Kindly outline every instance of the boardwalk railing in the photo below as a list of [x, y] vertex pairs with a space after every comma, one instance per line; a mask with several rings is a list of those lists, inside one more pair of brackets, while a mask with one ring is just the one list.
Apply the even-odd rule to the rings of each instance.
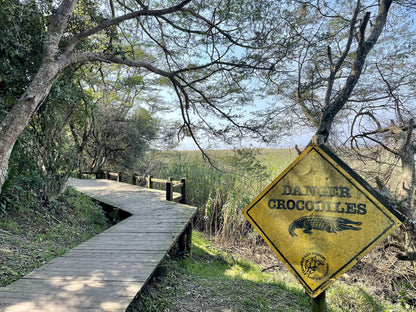
[[[161, 184], [165, 184], [166, 194], [166, 200], [171, 201], [175, 201], [184, 204], [186, 203], [186, 179], [184, 178], [180, 179], [179, 181], [175, 180], [171, 177], [167, 179], [163, 179], [155, 178], [151, 175], [146, 176], [134, 175], [131, 178], [131, 184], [136, 185], [145, 184], [146, 188], [153, 189], [155, 183]], [[109, 180], [114, 180], [118, 182], [122, 181], [122, 172], [110, 172], [106, 171], [105, 174], [105, 178]], [[174, 192], [175, 189], [179, 189], [179, 192], [175, 193]]]

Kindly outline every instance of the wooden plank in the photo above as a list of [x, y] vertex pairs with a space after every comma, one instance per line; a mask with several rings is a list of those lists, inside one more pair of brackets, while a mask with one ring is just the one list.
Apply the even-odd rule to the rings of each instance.
[[165, 250], [171, 246], [173, 242], [167, 241], [135, 241], [130, 243], [113, 241], [111, 242], [106, 241], [104, 242], [94, 242], [83, 244], [78, 247], [78, 250], [86, 249], [91, 250], [103, 250], [110, 249], [123, 251], [122, 250], [128, 251], [131, 250], [133, 251], [138, 250]]
[[1, 311], [8, 312], [53, 312], [82, 311], [88, 308], [93, 308], [94, 311], [124, 311], [131, 301], [131, 299], [127, 297], [114, 296], [105, 298], [101, 297], [92, 297], [87, 294], [62, 297], [54, 295], [42, 295], [34, 294], [33, 296], [19, 297], [21, 298], [4, 297], [4, 305], [8, 305]]
[[[22, 298], [34, 300], [40, 296], [49, 295], [59, 290], [60, 294], [58, 296], [61, 298], [70, 298], [82, 296], [87, 297], [95, 298], [94, 301], [97, 302], [97, 298], [106, 297], [103, 299], [107, 300], [112, 298], [127, 297], [122, 301], [126, 300], [130, 301], [136, 294], [136, 289], [127, 287], [121, 291], [114, 293], [114, 291], [109, 285], [113, 286], [115, 284], [106, 284], [106, 287], [80, 287], [76, 284], [69, 284], [69, 285], [61, 288], [51, 287], [47, 285], [46, 286], [42, 285], [42, 288], [37, 287], [36, 289], [32, 288], [27, 288], [23, 291], [18, 289], [11, 291], [0, 291], [1, 295], [9, 298], [2, 301], [5, 303], [12, 303], [22, 299]], [[119, 288], [119, 285], [114, 286]], [[141, 285], [137, 285], [139, 288]]]
[[102, 251], [96, 251], [92, 252], [87, 250], [81, 250], [75, 249], [65, 257], [68, 258], [72, 258], [76, 259], [83, 258], [91, 259], [91, 261], [96, 261], [96, 262], [113, 260], [124, 261], [136, 262], [140, 260], [145, 261], [152, 261], [159, 262], [165, 255], [167, 251], [144, 251], [129, 251], [129, 254], [125, 253], [121, 254], [116, 252]]
[[75, 270], [71, 271], [64, 272], [44, 271], [38, 271], [30, 275], [25, 276], [26, 279], [30, 279], [34, 280], [39, 279], [52, 279], [58, 277], [63, 278], [68, 281], [74, 281], [78, 279], [89, 280], [87, 279], [98, 280], [102, 282], [113, 281], [120, 281], [141, 282], [145, 282], [153, 271], [145, 272], [138, 272], [130, 270], [124, 274], [121, 272], [109, 272], [105, 273], [101, 271], [95, 272], [78, 272]]
[[[95, 308], [76, 307], [76, 308], [71, 307], [67, 307], [60, 309], [55, 308], [57, 307], [53, 307], [49, 310], [43, 310], [41, 311], [34, 308], [32, 303], [28, 303], [26, 306], [23, 304], [17, 304], [12, 306], [14, 307], [9, 307], [5, 305], [0, 304], [0, 311], [11, 312], [25, 312], [29, 311], [40, 312], [108, 312], [125, 312], [125, 308], [118, 308], [118, 309], [113, 307], [108, 309], [104, 309], [99, 307]], [[8, 305], [11, 306], [11, 304]]]
[[151, 277], [157, 266], [182, 233], [195, 214], [197, 208], [164, 201], [165, 192], [145, 189], [123, 183], [103, 180], [75, 180], [70, 182], [84, 193], [100, 201], [131, 213], [132, 216], [47, 264], [14, 283], [0, 289], [0, 311], [9, 312], [29, 311], [38, 312], [61, 312], [124, 311], [134, 297]]
[[109, 271], [117, 269], [118, 270], [123, 270], [127, 269], [136, 270], [146, 270], [149, 268], [154, 268], [155, 262], [146, 261], [140, 262], [139, 258], [137, 262], [127, 261], [115, 261], [117, 260], [109, 261], [105, 261], [97, 263], [97, 261], [91, 261], [95, 259], [83, 259], [75, 260], [71, 258], [61, 262], [43, 266], [37, 270], [45, 271], [46, 270], [53, 271], [78, 270], [105, 270]]
[[115, 241], [111, 243], [97, 243], [79, 246], [78, 250], [82, 250], [86, 249], [91, 251], [98, 250], [111, 250], [123, 252], [124, 251], [128, 252], [129, 251], [148, 251], [146, 250], [154, 251], [158, 251], [158, 250], [162, 251], [166, 250], [172, 246], [171, 242], [153, 242], [149, 246], [149, 242], [135, 242], [131, 244], [125, 244], [121, 243], [119, 244]]
[[[29, 292], [41, 294], [43, 293], [50, 294], [53, 289], [60, 291], [64, 290], [72, 293], [77, 292], [83, 292], [85, 287], [96, 289], [102, 292], [107, 289], [113, 293], [118, 289], [117, 294], [129, 296], [128, 294], [134, 293], [136, 289], [142, 287], [144, 283], [139, 281], [135, 282], [121, 281], [107, 281], [104, 288], [102, 281], [87, 279], [81, 279], [81, 278], [69, 280], [68, 278], [56, 277], [56, 278], [47, 280], [45, 279], [38, 279], [34, 280], [27, 278], [21, 279], [13, 283], [6, 287], [0, 288], [0, 294], [11, 292], [16, 293], [24, 289]], [[34, 282], [36, 282], [36, 287], [32, 287]]]
[[175, 236], [174, 233], [159, 232], [127, 232], [123, 231], [125, 232], [112, 232], [111, 235], [101, 236], [100, 237], [100, 241], [106, 241], [110, 242], [115, 241], [120, 241], [122, 242], [132, 240], [132, 241], [141, 240], [154, 241], [167, 240], [171, 240], [176, 238], [176, 234]]
[[145, 264], [126, 267], [120, 267], [102, 266], [98, 267], [91, 264], [89, 265], [72, 265], [69, 267], [65, 267], [51, 266], [43, 267], [27, 275], [26, 278], [43, 278], [66, 277], [79, 277], [92, 278], [96, 280], [122, 280], [129, 277], [143, 281], [154, 271], [154, 264], [145, 265]]
[[95, 265], [97, 269], [102, 268], [116, 266], [121, 268], [126, 267], [131, 267], [135, 268], [144, 265], [151, 265], [153, 266], [159, 262], [158, 259], [152, 259], [150, 258], [146, 259], [140, 258], [136, 258], [136, 260], [132, 260], [131, 258], [125, 258], [129, 260], [120, 259], [116, 257], [104, 259], [97, 261], [97, 259], [93, 257], [88, 258], [86, 257], [67, 257], [63, 258], [58, 258], [61, 260], [58, 262], [50, 262], [49, 264], [53, 265], [62, 266], [68, 266], [70, 265], [75, 267], [80, 266], [84, 266]]

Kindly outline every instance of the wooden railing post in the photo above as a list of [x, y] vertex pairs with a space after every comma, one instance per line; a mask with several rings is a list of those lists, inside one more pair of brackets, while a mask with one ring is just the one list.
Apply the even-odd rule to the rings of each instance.
[[172, 179], [170, 176], [166, 182], [166, 199], [167, 201], [171, 201], [173, 196]]
[[110, 179], [110, 176], [109, 171], [105, 171], [105, 179], [108, 180]]
[[192, 255], [192, 248], [191, 250], [192, 244], [192, 222], [190, 222], [187, 226], [184, 231], [179, 238], [178, 242], [179, 256], [187, 256], [191, 257]]
[[[170, 201], [174, 201], [174, 188], [180, 188], [180, 192], [181, 196], [176, 198], [179, 203], [186, 204], [186, 179], [181, 177], [180, 181], [175, 181], [173, 177], [168, 177], [167, 180], [155, 178], [151, 175], [143, 176], [139, 176], [135, 174], [130, 177], [130, 182], [134, 185], [138, 185], [138, 180], [143, 178], [146, 182], [146, 188], [153, 189], [155, 183], [160, 183], [166, 185], [166, 200]], [[105, 176], [106, 179], [111, 179], [115, 178], [117, 182], [122, 182], [122, 172], [117, 172], [117, 173], [106, 171]]]
[[148, 175], [146, 181], [146, 188], [152, 189], [153, 188], [153, 184], [152, 180], [153, 176], [152, 175]]
[[181, 178], [180, 183], [181, 181], [182, 186], [181, 187], [181, 197], [182, 195], [180, 202], [180, 203], [184, 204], [186, 203], [186, 199], [185, 195], [186, 193], [186, 180], [185, 178]]

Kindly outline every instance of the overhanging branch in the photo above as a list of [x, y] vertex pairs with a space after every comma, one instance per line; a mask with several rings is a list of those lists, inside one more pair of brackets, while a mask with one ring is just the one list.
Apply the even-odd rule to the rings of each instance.
[[179, 11], [185, 6], [193, 0], [184, 0], [177, 5], [168, 8], [155, 10], [150, 10], [147, 6], [141, 9], [118, 17], [107, 20], [100, 24], [90, 29], [83, 31], [78, 34], [70, 41], [65, 50], [64, 54], [68, 56], [68, 55], [72, 53], [76, 45], [82, 40], [90, 36], [98, 33], [103, 30], [112, 26], [116, 26], [128, 20], [134, 19], [140, 16], [161, 16]]
[[120, 64], [138, 68], [144, 68], [158, 75], [170, 78], [174, 76], [174, 74], [170, 72], [161, 69], [148, 62], [119, 57], [113, 54], [109, 54], [101, 52], [87, 52], [83, 53], [75, 53], [70, 56], [67, 61], [68, 65], [77, 63], [96, 62], [100, 62]]

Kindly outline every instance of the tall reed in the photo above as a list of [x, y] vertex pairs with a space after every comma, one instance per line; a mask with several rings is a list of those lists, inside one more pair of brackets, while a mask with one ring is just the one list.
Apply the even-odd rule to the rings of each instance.
[[210, 154], [215, 167], [208, 162], [203, 160], [200, 154], [187, 152], [165, 153], [163, 159], [163, 166], [152, 166], [160, 170], [151, 174], [160, 177], [173, 177], [177, 179], [185, 176], [187, 183], [187, 203], [198, 207], [195, 225], [198, 229], [222, 239], [241, 238], [251, 234], [251, 227], [240, 212], [270, 183], [279, 167], [289, 163], [287, 155], [280, 157], [276, 151], [273, 156], [271, 151], [266, 153], [253, 149], [239, 149], [230, 151], [219, 151]]

